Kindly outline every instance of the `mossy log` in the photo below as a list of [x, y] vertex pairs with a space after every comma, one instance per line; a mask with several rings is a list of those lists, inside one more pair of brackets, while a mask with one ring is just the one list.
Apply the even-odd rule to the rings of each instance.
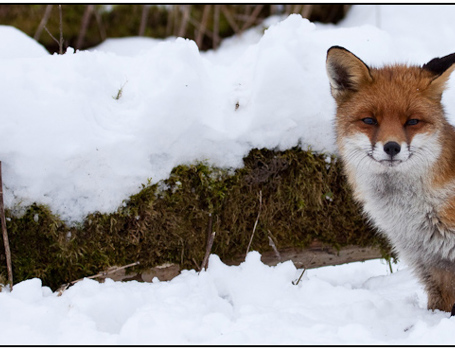
[[[211, 251], [226, 262], [244, 258], [255, 223], [256, 231], [249, 250], [257, 250], [265, 257], [281, 252], [282, 257], [294, 250], [313, 249], [315, 242], [329, 248], [335, 257], [345, 247], [351, 246], [375, 248], [376, 255], [391, 259], [390, 249], [385, 240], [374, 232], [367, 224], [352, 197], [338, 159], [334, 156], [314, 152], [297, 147], [284, 151], [253, 148], [244, 160], [244, 167], [239, 169], [220, 169], [203, 162], [175, 167], [169, 178], [156, 184], [144, 185], [142, 190], [125, 201], [116, 212], [108, 214], [96, 213], [88, 215], [84, 222], [70, 227], [44, 206], [36, 204], [30, 206], [22, 216], [15, 216], [7, 210], [7, 225], [10, 241], [14, 275], [17, 282], [34, 277], [42, 278], [44, 284], [54, 289], [65, 283], [98, 273], [112, 266], [122, 266], [139, 260], [140, 264], [126, 273], [139, 273], [164, 264], [178, 264], [181, 269], [199, 269], [206, 252], [208, 225], [211, 216], [212, 230], [216, 233]], [[5, 254], [0, 252], [0, 276], [6, 276]], [[258, 216], [260, 193], [262, 202], [260, 216]]]

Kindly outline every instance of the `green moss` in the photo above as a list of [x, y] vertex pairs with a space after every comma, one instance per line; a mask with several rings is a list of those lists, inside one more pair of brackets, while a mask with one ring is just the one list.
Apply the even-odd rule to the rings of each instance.
[[[35, 204], [28, 208], [23, 216], [17, 217], [8, 212], [7, 226], [10, 239], [15, 283], [33, 277], [41, 278], [44, 284], [55, 289], [64, 283], [94, 274], [111, 266], [121, 266], [137, 261], [141, 263], [136, 269], [144, 269], [168, 262], [179, 263], [183, 268], [192, 269], [202, 262], [205, 252], [209, 214], [213, 219], [213, 230], [217, 234], [211, 251], [226, 261], [245, 253], [261, 206], [261, 210], [251, 250], [270, 251], [268, 236], [272, 235], [278, 249], [293, 247], [306, 247], [315, 240], [340, 248], [349, 244], [380, 247], [385, 258], [392, 258], [388, 244], [367, 226], [358, 206], [353, 200], [337, 158], [297, 147], [284, 151], [253, 149], [244, 160], [244, 167], [240, 169], [221, 169], [203, 162], [175, 167], [168, 179], [152, 185], [150, 180], [139, 193], [132, 196], [113, 214], [92, 213], [78, 227], [69, 227], [44, 206]], [[6, 275], [5, 258], [0, 252], [0, 276]]]

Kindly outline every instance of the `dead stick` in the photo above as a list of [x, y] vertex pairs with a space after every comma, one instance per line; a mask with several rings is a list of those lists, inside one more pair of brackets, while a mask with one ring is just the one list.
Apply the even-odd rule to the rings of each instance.
[[303, 4], [302, 17], [305, 18], [309, 19], [313, 10], [313, 5], [311, 4], [305, 4], [304, 6]]
[[209, 220], [207, 230], [207, 243], [205, 255], [203, 261], [201, 265], [201, 270], [203, 269], [207, 269], [208, 265], [208, 261], [211, 250], [216, 232], [212, 232], [213, 222], [213, 218], [211, 212], [209, 215]]
[[213, 49], [215, 49], [218, 47], [219, 41], [219, 30], [220, 10], [220, 5], [214, 5], [214, 17], [213, 32], [214, 36], [213, 41]]
[[204, 7], [201, 21], [198, 27], [198, 31], [196, 37], [196, 43], [199, 48], [201, 48], [202, 44], [203, 37], [206, 30], [207, 23], [211, 5], [204, 5]]
[[227, 5], [221, 5], [221, 10], [233, 30], [234, 30], [235, 34], [237, 34], [241, 31], [240, 30], [237, 24], [231, 14], [229, 9], [228, 9]]
[[87, 5], [83, 15], [82, 20], [81, 26], [76, 44], [76, 49], [81, 49], [83, 45], [86, 34], [90, 21], [90, 19], [95, 8], [95, 5]]
[[40, 38], [42, 31], [46, 25], [50, 16], [52, 9], [53, 5], [47, 5], [46, 8], [44, 15], [35, 33], [34, 38], [34, 39], [38, 41]]
[[62, 13], [62, 5], [59, 5], [59, 28], [60, 32], [59, 49], [59, 54], [62, 55], [63, 53], [63, 30]]
[[[293, 281], [292, 284], [294, 285], [298, 285], [300, 282], [306, 270], [306, 268], [307, 267], [303, 266], [303, 270], [300, 276], [296, 282]], [[307, 266], [312, 264], [310, 263], [312, 263], [314, 259], [314, 255], [313, 254], [313, 258], [312, 258]]]
[[183, 15], [180, 27], [178, 33], [177, 37], [184, 37], [186, 33], [187, 26], [190, 15], [191, 9], [191, 5], [182, 5], [184, 6], [183, 11]]
[[300, 276], [296, 282], [292, 282], [293, 285], [298, 285], [300, 282], [306, 270], [305, 266], [304, 268], [303, 266], [303, 270]]
[[142, 9], [141, 19], [139, 31], [138, 35], [140, 36], [144, 36], [147, 23], [147, 21], [149, 10], [151, 5], [141, 5], [143, 6]]
[[10, 285], [12, 291], [13, 285], [13, 275], [12, 268], [11, 255], [8, 236], [7, 231], [5, 215], [3, 196], [3, 184], [2, 179], [1, 160], [0, 162], [0, 212], [3, 238], [5, 250], [6, 260], [7, 266], [8, 282]]
[[242, 32], [249, 28], [249, 26], [251, 26], [253, 24], [260, 13], [264, 5], [255, 5], [254, 9], [249, 18], [244, 24], [240, 31]]
[[272, 236], [270, 230], [268, 230], [269, 234], [268, 236], [269, 240], [269, 245], [272, 247], [277, 258], [277, 259], [281, 261], [281, 256], [272, 238]]
[[60, 46], [60, 43], [59, 42], [52, 34], [47, 28], [46, 25], [44, 28], [46, 31], [56, 43]]
[[257, 218], [254, 225], [252, 234], [250, 238], [250, 239], [245, 256], [245, 259], [250, 249], [255, 232], [259, 219], [261, 213], [262, 203], [262, 192], [260, 189], [259, 194], [259, 208]]
[[193, 256], [192, 260], [195, 265], [200, 273], [201, 269], [201, 268], [194, 258]]
[[97, 11], [96, 7], [94, 13], [97, 24], [99, 30], [100, 36], [103, 42], [106, 38], [106, 33], [105, 29], [103, 25], [101, 16], [98, 10]]
[[119, 267], [115, 267], [107, 269], [107, 270], [91, 276], [85, 277], [79, 279], [63, 285], [59, 290], [59, 296], [61, 296], [61, 293], [69, 287], [85, 279], [85, 278], [90, 279], [92, 279], [105, 276], [127, 268], [135, 266], [140, 264], [139, 260], [138, 262], [133, 263]]

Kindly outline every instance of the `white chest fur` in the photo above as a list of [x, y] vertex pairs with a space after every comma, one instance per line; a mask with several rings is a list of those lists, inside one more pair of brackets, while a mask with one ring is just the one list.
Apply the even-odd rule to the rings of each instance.
[[445, 201], [451, 191], [447, 190], [434, 191], [430, 188], [422, 177], [413, 177], [406, 173], [391, 171], [389, 172], [360, 177], [358, 183], [364, 199], [364, 211], [372, 221], [387, 237], [403, 258], [410, 263], [421, 260], [422, 255], [427, 259], [446, 260], [455, 261], [455, 230], [449, 228], [442, 224], [437, 215], [438, 209]]

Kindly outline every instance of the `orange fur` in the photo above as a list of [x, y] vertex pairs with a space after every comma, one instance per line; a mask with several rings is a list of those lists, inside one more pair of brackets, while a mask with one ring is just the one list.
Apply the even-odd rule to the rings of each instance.
[[337, 142], [349, 182], [354, 191], [355, 198], [363, 204], [365, 212], [379, 229], [385, 233], [395, 247], [410, 263], [425, 286], [428, 296], [428, 308], [450, 311], [455, 302], [455, 129], [446, 120], [441, 102], [441, 97], [450, 75], [455, 68], [455, 54], [433, 60], [422, 67], [401, 65], [392, 65], [381, 68], [371, 68], [352, 53], [341, 47], [332, 47], [327, 54], [327, 70], [331, 86], [331, 91], [337, 105], [336, 123]]

